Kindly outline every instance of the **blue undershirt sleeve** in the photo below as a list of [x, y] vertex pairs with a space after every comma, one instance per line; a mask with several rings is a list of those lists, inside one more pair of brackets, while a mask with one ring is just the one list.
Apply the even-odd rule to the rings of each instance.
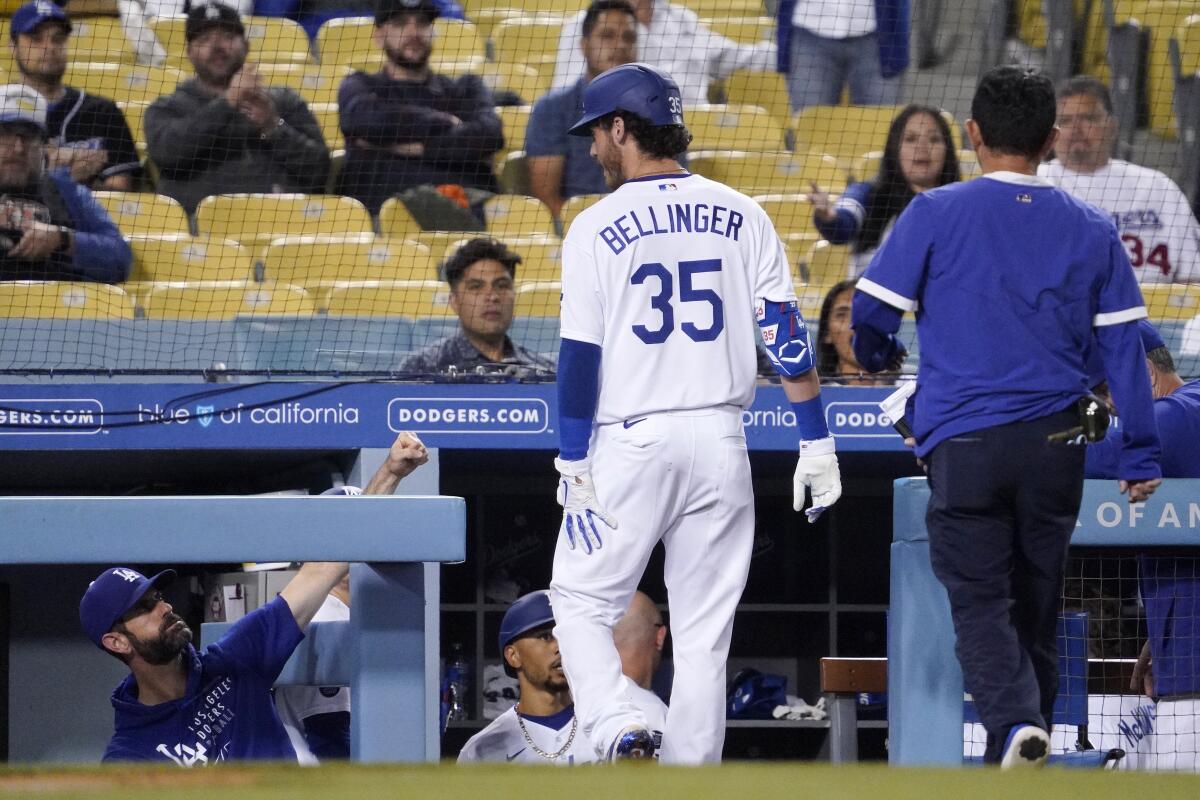
[[597, 345], [570, 339], [564, 337], [561, 341], [558, 366], [557, 385], [560, 437], [560, 457], [567, 461], [581, 460], [587, 457], [592, 428], [598, 404], [599, 372], [601, 359], [601, 348]]
[[852, 343], [856, 359], [866, 371], [873, 373], [882, 371], [897, 358], [904, 349], [895, 334], [899, 330], [903, 312], [873, 296], [856, 290], [852, 302], [852, 325], [854, 332]]

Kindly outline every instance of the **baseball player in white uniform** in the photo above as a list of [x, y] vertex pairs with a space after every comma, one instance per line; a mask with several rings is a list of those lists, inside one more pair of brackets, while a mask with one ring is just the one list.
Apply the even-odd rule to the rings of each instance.
[[1200, 229], [1183, 192], [1170, 178], [1158, 171], [1110, 157], [1117, 134], [1117, 122], [1112, 113], [1112, 103], [1108, 88], [1093, 77], [1076, 77], [1057, 90], [1059, 139], [1056, 148], [1057, 158], [1039, 167], [1039, 176], [1108, 214], [1116, 225], [1140, 283], [1200, 282]]
[[625, 611], [657, 541], [665, 542], [665, 578], [674, 637], [674, 683], [661, 754], [663, 763], [719, 762], [724, 739], [725, 669], [734, 613], [745, 584], [753, 542], [753, 496], [741, 413], [753, 400], [759, 333], [793, 403], [801, 440], [793, 503], [798, 511], [812, 486], [811, 520], [839, 498], [841, 487], [834, 444], [826, 426], [806, 326], [798, 311], [785, 250], [764, 211], [746, 196], [681, 168], [676, 158], [689, 144], [678, 87], [668, 74], [635, 62], [603, 72], [584, 90], [582, 118], [569, 132], [592, 137], [592, 149], [614, 191], [576, 218], [564, 242], [558, 401], [560, 437], [558, 500], [565, 507], [550, 589], [563, 661], [582, 729], [599, 755], [608, 759], [648, 757], [655, 750], [645, 717], [626, 690], [611, 628]]
[[[553, 632], [554, 618], [546, 590], [525, 595], [513, 603], [502, 620], [499, 641], [505, 671], [519, 681], [521, 700], [468, 740], [457, 759], [460, 764], [480, 761], [535, 764], [576, 765], [597, 761], [597, 754], [580, 730]], [[637, 706], [646, 716], [656, 737], [661, 738], [666, 719], [666, 705], [653, 693], [644, 691], [627, 680], [627, 689], [638, 692]]]

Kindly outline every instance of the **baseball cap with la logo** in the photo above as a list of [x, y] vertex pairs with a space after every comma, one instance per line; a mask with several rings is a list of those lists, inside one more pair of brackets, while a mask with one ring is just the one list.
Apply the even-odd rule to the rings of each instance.
[[208, 2], [193, 5], [189, 11], [185, 25], [185, 41], [190, 42], [198, 36], [213, 28], [223, 28], [241, 36], [245, 36], [245, 28], [238, 13], [234, 8], [219, 2]]
[[125, 613], [137, 603], [147, 591], [171, 584], [176, 576], [175, 570], [166, 570], [148, 578], [136, 570], [126, 567], [115, 567], [107, 570], [90, 583], [80, 602], [80, 618], [82, 626], [89, 639], [103, 650], [101, 639]]

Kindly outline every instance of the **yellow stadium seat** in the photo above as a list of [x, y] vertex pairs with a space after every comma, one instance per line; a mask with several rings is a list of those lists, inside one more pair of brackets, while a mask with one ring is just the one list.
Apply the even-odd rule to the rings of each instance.
[[310, 316], [316, 312], [313, 298], [301, 287], [282, 284], [241, 281], [206, 281], [194, 282], [156, 283], [142, 299], [142, 313], [148, 319], [210, 320], [229, 320], [242, 316]]
[[381, 207], [379, 217], [381, 235], [394, 238], [411, 238], [422, 231], [421, 227], [400, 198], [393, 197], [385, 201]]
[[762, 0], [681, 0], [681, 4], [694, 11], [702, 18], [722, 16], [731, 17], [740, 16], [744, 17], [766, 15], [766, 9]]
[[789, 126], [792, 115], [786, 80], [782, 74], [774, 71], [758, 71], [741, 69], [734, 72], [725, 82], [725, 91], [727, 103], [734, 104], [758, 106], [767, 110], [777, 124], [781, 126]]
[[689, 155], [689, 167], [694, 172], [726, 184], [749, 195], [794, 193], [809, 191], [811, 181], [831, 192], [841, 192], [846, 186], [847, 173], [835, 158], [819, 153], [795, 154], [786, 152], [760, 153], [733, 151], [698, 151]]
[[336, 282], [374, 280], [432, 280], [438, 277], [430, 248], [414, 241], [377, 237], [367, 234], [344, 236], [337, 235], [286, 237], [277, 239], [268, 246], [263, 257], [265, 279], [308, 287], [330, 285]]
[[546, 79], [552, 79], [554, 71], [559, 38], [563, 23], [563, 18], [552, 16], [537, 16], [509, 19], [499, 23], [492, 29], [493, 59], [499, 62], [524, 64], [536, 70]]
[[982, 174], [977, 155], [973, 150], [960, 150], [958, 153], [960, 172], [964, 181], [978, 176]]
[[188, 217], [181, 205], [174, 198], [148, 193], [101, 191], [92, 193], [106, 210], [123, 234], [129, 235], [134, 234], [189, 233]]
[[501, 121], [504, 140], [504, 146], [498, 157], [511, 152], [524, 150], [526, 132], [531, 111], [531, 106], [511, 106], [497, 107], [495, 110]]
[[1176, 30], [1175, 35], [1180, 54], [1180, 67], [1181, 75], [1188, 77], [1200, 74], [1200, 14], [1194, 14], [1183, 21]]
[[431, 66], [435, 71], [440, 71], [437, 65], [441, 63], [459, 63], [472, 62], [482, 65], [486, 55], [485, 41], [474, 24], [468, 21], [440, 17], [434, 24], [434, 36]]
[[883, 149], [891, 123], [902, 107], [898, 106], [813, 106], [804, 109], [793, 118], [792, 128], [797, 152], [808, 150], [823, 152], [848, 161], [865, 152]]
[[765, 109], [756, 106], [705, 104], [687, 109], [685, 113], [686, 124], [693, 137], [691, 148], [698, 150], [735, 149], [746, 151], [773, 152], [782, 150], [785, 145], [784, 130]]
[[329, 292], [327, 314], [331, 316], [366, 317], [440, 317], [451, 318], [455, 316], [448, 303], [449, 289], [445, 283], [438, 281], [361, 281], [335, 284]]
[[447, 252], [451, 246], [461, 242], [468, 238], [489, 236], [483, 232], [443, 231], [422, 231], [406, 237], [410, 240], [415, 241], [428, 247], [437, 259], [438, 269]]
[[337, 103], [309, 103], [309, 108], [317, 121], [326, 145], [331, 150], [344, 149], [345, 145], [343, 133], [340, 128], [340, 119]]
[[805, 264], [812, 246], [820, 239], [820, 235], [814, 231], [780, 234], [780, 237], [784, 244], [790, 270], [793, 278], [801, 278], [801, 265]]
[[245, 281], [254, 279], [254, 259], [252, 253], [235, 242], [207, 237], [194, 237], [184, 234], [141, 234], [128, 237], [135, 258], [130, 279], [137, 281], [172, 282], [217, 281]]
[[161, 96], [172, 93], [178, 84], [187, 77], [181, 70], [170, 67], [157, 67], [112, 63], [95, 63], [72, 61], [63, 79], [66, 84], [92, 94], [105, 97], [119, 103], [138, 103], [149, 104]]
[[849, 277], [849, 265], [850, 247], [845, 245], [834, 245], [824, 240], [817, 240], [810, 249], [805, 262], [807, 277], [807, 283], [811, 286], [829, 287]]
[[772, 194], [756, 196], [754, 199], [766, 212], [773, 222], [776, 232], [783, 238], [793, 234], [811, 234], [814, 230], [812, 206], [806, 193], [793, 193], [791, 194]]
[[1047, 43], [1047, 27], [1041, 0], [1016, 0], [1016, 14], [1018, 22], [1018, 34], [1020, 39], [1029, 46], [1038, 49], [1045, 48]]
[[808, 284], [800, 280], [794, 280], [793, 287], [797, 297], [798, 303], [802, 316], [807, 320], [818, 321], [822, 303], [830, 287], [829, 286]]
[[589, 194], [576, 196], [568, 199], [563, 206], [561, 212], [561, 219], [564, 236], [565, 235], [574, 219], [583, 211], [607, 195], [599, 194]]
[[82, 319], [134, 319], [134, 304], [132, 299], [121, 287], [105, 284], [85, 282], [26, 281], [0, 281], [0, 318]]
[[320, 62], [323, 67], [340, 66], [371, 71], [377, 69], [383, 63], [383, 52], [373, 41], [374, 22], [372, 17], [346, 17], [332, 19], [322, 24], [316, 36], [317, 51]]
[[[516, 269], [516, 280], [523, 283], [534, 281], [556, 281], [561, 279], [561, 242], [556, 238], [536, 236], [506, 238], [502, 240], [506, 247], [520, 256], [522, 260]], [[447, 246], [444, 252], [443, 261], [448, 258], [463, 244], [473, 238], [469, 235], [461, 235], [460, 239]]]
[[1151, 320], [1157, 323], [1187, 321], [1200, 314], [1200, 285], [1192, 284], [1147, 284], [1140, 287]]
[[296, 92], [309, 104], [336, 104], [338, 90], [343, 78], [351, 72], [343, 67], [323, 68], [313, 64], [287, 63], [276, 63], [272, 64], [259, 64], [258, 69], [260, 79], [264, 85], [289, 88]]
[[557, 281], [535, 281], [531, 282], [523, 282], [518, 286], [515, 303], [514, 312], [516, 316], [547, 317], [555, 317], [559, 315], [561, 302], [561, 283]]
[[144, 119], [146, 110], [149, 104], [144, 102], [122, 102], [118, 101], [117, 104], [125, 118], [132, 134], [139, 157], [145, 159], [147, 148]]
[[776, 26], [774, 18], [767, 16], [739, 16], [735, 17], [718, 17], [702, 19], [702, 23], [715, 33], [743, 44], [753, 44], [765, 41], [774, 42]]
[[[68, 44], [69, 63], [85, 62], [134, 63], [136, 59], [132, 45], [122, 29], [119, 17], [91, 16], [72, 20], [72, 30]], [[9, 41], [7, 27], [4, 31], [5, 42]]]
[[[484, 64], [477, 72], [493, 94], [503, 91], [513, 92], [526, 104], [531, 104], [548, 91], [551, 83], [550, 77], [543, 75], [531, 67], [517, 63], [489, 63]], [[499, 113], [504, 107], [500, 107], [496, 109]]]
[[883, 150], [873, 150], [862, 154], [853, 160], [851, 171], [856, 180], [865, 181], [871, 180], [877, 176], [882, 162]]
[[1180, 25], [1190, 16], [1197, 12], [1195, 0], [1113, 0], [1114, 22], [1118, 25], [1129, 23], [1137, 25], [1148, 39], [1145, 65], [1145, 99], [1148, 106], [1150, 127], [1153, 132], [1164, 137], [1174, 139], [1177, 135], [1174, 110], [1174, 81], [1169, 55], [1169, 42]]
[[476, 27], [481, 37], [486, 41], [490, 39], [493, 28], [502, 21], [518, 17], [525, 16], [527, 12], [520, 8], [506, 7], [481, 6], [467, 12], [467, 17]]
[[516, 236], [540, 235], [557, 236], [557, 232], [552, 214], [547, 206], [537, 198], [517, 195], [503, 194], [493, 196], [485, 202], [483, 207], [488, 233], [498, 238], [505, 239]]
[[371, 233], [373, 229], [369, 214], [360, 202], [350, 197], [329, 195], [279, 194], [233, 194], [206, 197], [200, 204], [196, 213], [198, 232], [212, 236], [227, 238], [256, 249], [266, 246], [274, 239], [285, 236], [327, 234]]
[[[303, 28], [294, 21], [281, 17], [250, 16], [244, 19], [249, 50], [248, 61], [261, 64], [272, 63], [303, 63], [312, 61], [310, 42]], [[178, 65], [189, 65], [186, 54], [185, 26], [186, 16], [181, 14], [153, 17], [149, 25], [167, 52], [169, 62]]]

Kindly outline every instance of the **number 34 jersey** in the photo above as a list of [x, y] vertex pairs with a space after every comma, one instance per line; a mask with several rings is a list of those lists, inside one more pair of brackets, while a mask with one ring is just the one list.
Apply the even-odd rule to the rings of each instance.
[[1184, 194], [1174, 182], [1161, 172], [1114, 159], [1093, 174], [1070, 171], [1057, 160], [1041, 165], [1038, 174], [1079, 199], [1103, 210], [1116, 224], [1139, 283], [1191, 282], [1200, 280], [1200, 229]]
[[730, 405], [747, 407], [753, 399], [759, 334], [755, 310], [760, 299], [783, 302], [796, 300], [785, 250], [767, 215], [753, 200], [721, 184], [693, 174], [646, 176], [627, 182], [576, 217], [563, 243], [561, 337], [602, 347], [599, 401], [596, 420], [600, 425], [632, 420], [652, 413]]

